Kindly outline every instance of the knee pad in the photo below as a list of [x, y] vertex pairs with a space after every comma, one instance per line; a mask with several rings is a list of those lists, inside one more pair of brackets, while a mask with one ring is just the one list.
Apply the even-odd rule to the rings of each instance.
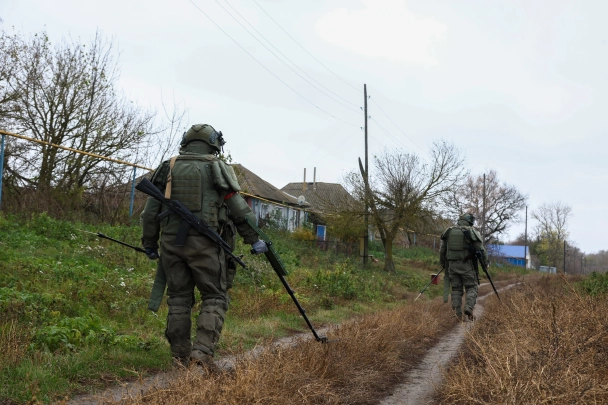
[[225, 312], [228, 310], [228, 300], [224, 298], [213, 298], [211, 299], [205, 299], [202, 304], [200, 312], [202, 313], [206, 311], [207, 312], [211, 312], [207, 309], [209, 308], [216, 308], [220, 311]]
[[168, 303], [169, 308], [174, 307], [187, 307], [192, 308], [194, 301], [194, 294], [188, 293], [184, 295], [179, 295], [169, 296], [167, 300], [167, 305]]

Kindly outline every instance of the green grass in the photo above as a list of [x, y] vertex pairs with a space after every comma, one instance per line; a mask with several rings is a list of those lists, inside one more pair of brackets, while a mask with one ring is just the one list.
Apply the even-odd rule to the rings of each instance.
[[[164, 301], [157, 315], [147, 310], [147, 302], [156, 266], [142, 254], [82, 231], [99, 232], [137, 246], [142, 233], [138, 226], [95, 226], [56, 220], [43, 214], [26, 220], [0, 213], [0, 403], [25, 403], [35, 398], [44, 404], [80, 393], [97, 390], [120, 379], [134, 378], [170, 368], [171, 362], [168, 344], [163, 337], [167, 307]], [[367, 313], [391, 306], [416, 293], [430, 281], [430, 274], [439, 270], [437, 253], [425, 248], [395, 249], [396, 273], [386, 274], [382, 261], [364, 267], [355, 259], [317, 250], [312, 243], [295, 241], [281, 231], [269, 229], [270, 234], [290, 273], [286, 278], [315, 327], [342, 322], [356, 314]], [[248, 349], [265, 339], [284, 336], [297, 331], [308, 332], [307, 326], [264, 256], [251, 256], [239, 240], [235, 253], [244, 255], [248, 270], [239, 269], [231, 294], [232, 300], [219, 346], [219, 354]], [[442, 284], [430, 288], [425, 294], [431, 297], [442, 294]], [[382, 259], [382, 247], [372, 243], [371, 249], [375, 257]], [[193, 310], [193, 318], [199, 311], [199, 298]]]

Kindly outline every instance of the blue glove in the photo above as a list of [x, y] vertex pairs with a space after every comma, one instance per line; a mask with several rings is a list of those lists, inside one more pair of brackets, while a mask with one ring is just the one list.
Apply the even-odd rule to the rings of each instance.
[[264, 253], [268, 251], [268, 247], [266, 243], [262, 240], [259, 240], [252, 244], [251, 254], [260, 254]]
[[145, 248], [146, 256], [151, 260], [155, 260], [159, 258], [158, 248]]

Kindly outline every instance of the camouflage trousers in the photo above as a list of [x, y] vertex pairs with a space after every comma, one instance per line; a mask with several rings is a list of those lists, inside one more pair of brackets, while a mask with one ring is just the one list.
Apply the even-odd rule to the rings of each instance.
[[[199, 235], [190, 235], [186, 238], [185, 245], [178, 247], [174, 246], [175, 235], [161, 235], [161, 257], [167, 281], [168, 307], [169, 306], [165, 335], [170, 344], [172, 357], [188, 357], [194, 349], [213, 355], [223, 327], [225, 315], [229, 306], [229, 297], [227, 293], [227, 278], [224, 252], [216, 245], [207, 238]], [[191, 344], [191, 309], [194, 304], [194, 297], [195, 287], [201, 292], [202, 306], [196, 322], [196, 336], [193, 344]]]
[[478, 294], [478, 286], [476, 274], [471, 262], [453, 261], [449, 261], [449, 266], [448, 273], [452, 289], [451, 293], [452, 303], [452, 308], [457, 317], [462, 317], [462, 306], [463, 286], [466, 293], [465, 310], [469, 310], [472, 312], [475, 305]]

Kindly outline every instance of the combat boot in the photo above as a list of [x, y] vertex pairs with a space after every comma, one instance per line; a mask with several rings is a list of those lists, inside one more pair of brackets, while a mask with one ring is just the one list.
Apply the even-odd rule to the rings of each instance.
[[177, 369], [186, 368], [189, 366], [190, 361], [189, 357], [173, 357], [172, 359], [172, 363], [173, 367]]
[[189, 358], [190, 362], [199, 366], [213, 370], [217, 368], [217, 367], [214, 361], [214, 357], [199, 350], [194, 349], [191, 353]]
[[471, 322], [475, 320], [475, 316], [473, 314], [473, 310], [469, 308], [465, 308], [465, 320], [470, 321], [472, 321]]

